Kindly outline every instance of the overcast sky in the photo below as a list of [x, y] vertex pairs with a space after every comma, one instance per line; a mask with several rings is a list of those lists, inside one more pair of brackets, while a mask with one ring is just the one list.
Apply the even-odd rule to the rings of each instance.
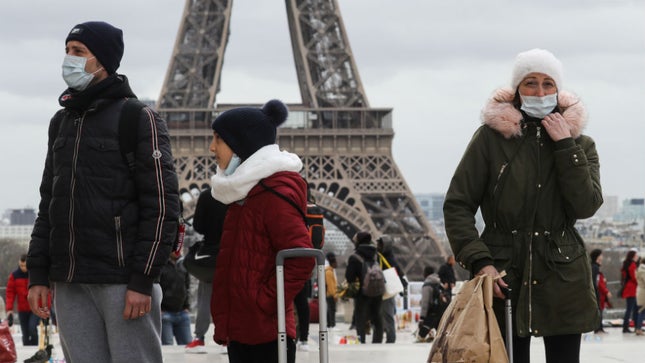
[[[355, 59], [370, 105], [377, 108], [393, 108], [394, 141], [392, 154], [413, 193], [445, 192], [453, 172], [472, 134], [480, 124], [479, 113], [493, 90], [509, 83], [512, 61], [518, 52], [537, 47], [550, 49], [565, 65], [563, 88], [580, 95], [591, 116], [585, 133], [595, 139], [599, 153], [604, 194], [625, 197], [645, 197], [645, 0], [552, 0], [530, 1], [504, 0], [338, 0]], [[66, 86], [60, 76], [66, 35], [74, 24], [91, 20], [105, 20], [124, 30], [125, 54], [119, 72], [128, 76], [133, 90], [140, 97], [157, 100], [169, 61], [185, 2], [181, 0], [121, 0], [99, 1], [71, 0], [3, 1], [0, 7], [0, 113], [0, 168], [0, 213], [8, 208], [38, 207], [38, 188], [45, 156], [48, 121], [58, 108], [57, 98]], [[291, 48], [284, 0], [238, 0], [234, 2], [230, 37], [222, 73], [222, 90], [216, 100], [222, 103], [262, 103], [271, 98], [279, 98], [288, 103], [301, 103]]]

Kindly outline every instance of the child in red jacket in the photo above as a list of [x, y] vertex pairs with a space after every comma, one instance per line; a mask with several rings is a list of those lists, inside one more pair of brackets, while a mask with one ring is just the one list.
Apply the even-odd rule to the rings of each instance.
[[[217, 343], [227, 346], [229, 363], [278, 362], [276, 279], [276, 255], [280, 250], [303, 247], [313, 248], [303, 216], [306, 211], [307, 197], [307, 184], [299, 173], [303, 165], [299, 157], [295, 154], [280, 150], [276, 142], [277, 127], [287, 119], [288, 109], [279, 100], [271, 100], [261, 108], [245, 107], [228, 110], [220, 114], [211, 125], [214, 131], [210, 150], [215, 156], [218, 170], [211, 180], [213, 198], [228, 205], [213, 282], [211, 309], [215, 330], [214, 338]], [[295, 323], [293, 311], [293, 300], [311, 274], [314, 264], [312, 258], [293, 258], [285, 261], [285, 287], [287, 342], [287, 362], [295, 362]]]

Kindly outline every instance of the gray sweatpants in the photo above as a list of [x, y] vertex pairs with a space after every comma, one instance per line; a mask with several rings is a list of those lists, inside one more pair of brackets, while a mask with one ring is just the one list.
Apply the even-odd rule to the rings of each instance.
[[195, 337], [199, 339], [204, 340], [210, 324], [212, 320], [210, 307], [212, 291], [212, 283], [200, 281], [199, 280], [197, 294], [197, 308], [195, 320]]
[[54, 286], [54, 295], [61, 345], [67, 363], [83, 363], [87, 362], [100, 363], [159, 363], [163, 361], [162, 357], [160, 333], [161, 329], [161, 289], [158, 283], [153, 287], [151, 312], [141, 318], [133, 320], [124, 320], [123, 314], [127, 284], [85, 284], [56, 282]]

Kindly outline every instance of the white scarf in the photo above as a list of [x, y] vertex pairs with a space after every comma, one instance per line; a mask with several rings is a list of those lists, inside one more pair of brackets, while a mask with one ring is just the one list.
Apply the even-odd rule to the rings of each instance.
[[236, 170], [230, 175], [225, 175], [223, 170], [218, 165], [216, 174], [211, 177], [211, 192], [213, 197], [222, 203], [227, 204], [244, 199], [252, 188], [262, 179], [281, 171], [289, 171], [298, 172], [302, 169], [303, 165], [298, 155], [285, 151], [281, 151], [276, 143], [261, 148], [240, 164]]

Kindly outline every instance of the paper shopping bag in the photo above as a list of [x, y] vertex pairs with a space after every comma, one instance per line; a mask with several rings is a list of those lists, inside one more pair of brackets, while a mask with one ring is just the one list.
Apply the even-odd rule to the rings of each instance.
[[446, 309], [440, 321], [436, 337], [432, 346], [427, 363], [508, 363], [508, 357], [498, 324], [492, 308], [493, 290], [493, 279], [488, 275], [479, 275], [465, 283]]

